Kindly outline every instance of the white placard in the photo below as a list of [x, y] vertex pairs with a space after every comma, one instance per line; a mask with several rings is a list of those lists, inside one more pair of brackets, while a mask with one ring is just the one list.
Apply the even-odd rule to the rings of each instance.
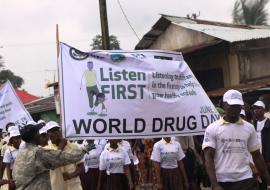
[[8, 81], [4, 84], [3, 84], [0, 90], [0, 122], [1, 128], [5, 130], [6, 123], [7, 124], [11, 122], [15, 123], [17, 125], [25, 125], [28, 121], [32, 121], [32, 117], [31, 116], [24, 106], [21, 101], [18, 97], [10, 81]]

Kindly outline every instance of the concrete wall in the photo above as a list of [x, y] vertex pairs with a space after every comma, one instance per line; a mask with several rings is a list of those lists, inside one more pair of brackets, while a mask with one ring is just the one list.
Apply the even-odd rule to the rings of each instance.
[[[230, 85], [231, 84], [230, 75], [230, 70], [228, 64], [228, 60], [225, 53], [222, 51], [220, 51], [218, 52], [213, 53], [209, 52], [207, 53], [190, 55], [186, 58], [185, 59], [193, 72], [196, 73], [203, 71], [205, 71], [205, 75], [207, 75], [207, 71], [215, 69], [222, 69], [223, 76], [223, 80], [224, 82], [223, 86], [219, 86], [219, 88], [225, 87]], [[217, 79], [213, 77], [209, 80], [217, 80]], [[203, 83], [206, 81], [201, 81], [199, 82]], [[204, 77], [207, 78], [209, 78], [209, 76]]]
[[[229, 53], [229, 50], [225, 46], [217, 51], [213, 49], [206, 52], [197, 51], [200, 53], [190, 54], [187, 59], [184, 55], [184, 57], [194, 73], [202, 71], [205, 71], [218, 68], [222, 68], [223, 75], [224, 85], [219, 87], [227, 87], [227, 86], [239, 84], [240, 79], [239, 74], [238, 56], [234, 53]], [[149, 49], [177, 50], [181, 49], [190, 48], [196, 46], [213, 42], [215, 38], [202, 33], [180, 27], [176, 25], [171, 24], [167, 29], [152, 45]], [[215, 80], [214, 78], [211, 80]]]
[[210, 42], [214, 41], [215, 38], [209, 36], [195, 31], [183, 28], [173, 24], [171, 24], [166, 30], [164, 33], [159, 36], [159, 37], [152, 45], [149, 49], [155, 49], [172, 50], [176, 50], [193, 47], [201, 44]]
[[252, 50], [242, 51], [238, 52], [238, 56], [240, 64], [240, 81], [243, 82], [250, 81], [258, 79], [270, 77], [270, 48], [266, 49], [264, 49]]
[[[224, 87], [226, 87], [237, 84], [254, 80], [265, 78], [270, 78], [270, 46], [269, 48], [270, 39], [259, 39], [245, 42], [241, 42], [230, 44], [227, 42], [222, 42], [224, 47], [218, 50], [208, 48], [204, 48], [193, 53], [187, 54], [190, 56], [185, 57], [193, 72], [205, 71], [217, 68], [222, 68], [224, 80]], [[183, 28], [172, 23], [159, 37], [152, 45], [149, 49], [177, 50], [195, 47], [199, 45], [205, 44], [213, 42], [216, 38], [203, 34], [203, 33]]]
[[233, 85], [236, 85], [240, 83], [239, 65], [238, 58], [237, 53], [236, 55], [235, 51], [234, 53], [229, 53], [227, 54], [228, 62], [228, 70], [230, 74], [229, 73], [230, 78], [230, 82], [225, 86]]
[[[219, 86], [222, 87], [226, 87], [239, 84], [239, 68], [238, 57], [236, 53], [232, 51], [230, 51], [230, 45], [226, 42], [222, 42], [222, 43], [199, 50], [195, 52], [184, 55], [184, 57], [187, 62], [194, 73], [200, 72], [201, 71], [205, 71], [207, 74], [207, 70], [220, 69], [222, 69], [223, 81], [223, 86]], [[215, 81], [215, 78], [210, 79]]]

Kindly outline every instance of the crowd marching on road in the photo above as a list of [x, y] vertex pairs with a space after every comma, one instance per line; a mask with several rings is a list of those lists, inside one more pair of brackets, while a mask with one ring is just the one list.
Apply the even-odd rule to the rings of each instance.
[[32, 121], [23, 127], [15, 125], [12, 121], [5, 126], [1, 132], [0, 190], [112, 190], [131, 190], [148, 188], [162, 190], [200, 190], [207, 187], [217, 190], [253, 190], [258, 189], [263, 190], [270, 189], [270, 177], [268, 172], [270, 168], [270, 121], [265, 115], [266, 106], [263, 101], [258, 100], [251, 106], [252, 120], [248, 119], [243, 109], [244, 103], [241, 93], [235, 90], [228, 90], [223, 97], [223, 111], [220, 119], [207, 126], [204, 136], [166, 137], [155, 139], [118, 140], [114, 139], [107, 140], [103, 139], [98, 140], [91, 139], [75, 141], [69, 141], [62, 136], [61, 128], [58, 123], [52, 121], [46, 122], [41, 120], [37, 122]]

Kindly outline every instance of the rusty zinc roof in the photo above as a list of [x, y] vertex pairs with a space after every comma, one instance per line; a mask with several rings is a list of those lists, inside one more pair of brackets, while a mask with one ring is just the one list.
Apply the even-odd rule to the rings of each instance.
[[223, 96], [223, 95], [227, 90], [232, 89], [238, 90], [243, 93], [246, 93], [251, 92], [257, 90], [268, 88], [270, 88], [270, 81], [268, 80], [264, 80], [260, 81], [256, 81], [247, 83], [242, 83], [238, 85], [228, 87], [224, 88], [217, 89], [212, 91], [208, 91], [207, 93], [209, 97], [219, 97]]
[[188, 29], [194, 30], [198, 32], [201, 32], [210, 36], [212, 36], [225, 41], [232, 42], [246, 41], [248, 40], [259, 39], [270, 38], [270, 29], [262, 29], [254, 28], [250, 29], [244, 28], [236, 28], [221, 26], [210, 25], [204, 24], [181, 23], [180, 24], [174, 23], [173, 23], [181, 27]]

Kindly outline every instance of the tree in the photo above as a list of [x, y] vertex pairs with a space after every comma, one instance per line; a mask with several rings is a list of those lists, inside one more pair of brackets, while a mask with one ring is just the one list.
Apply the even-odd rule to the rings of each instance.
[[2, 84], [6, 82], [8, 80], [10, 81], [14, 88], [19, 88], [23, 85], [24, 81], [22, 77], [15, 75], [14, 74], [12, 71], [8, 70], [1, 70], [0, 73], [0, 83], [2, 83]]
[[[92, 47], [92, 50], [100, 50], [104, 49], [102, 47], [102, 36], [100, 35], [96, 35], [92, 40], [92, 44], [89, 45]], [[116, 36], [112, 35], [109, 36], [110, 44], [110, 49], [113, 50], [118, 50], [122, 49], [120, 47], [120, 41], [118, 40]]]
[[2, 69], [1, 71], [0, 72], [0, 83], [2, 84], [6, 82], [8, 80], [10, 81], [14, 88], [20, 88], [24, 83], [24, 81], [22, 77], [16, 75], [11, 71], [7, 69], [4, 69], [3, 70], [4, 66], [4, 63], [3, 58], [4, 57], [0, 56], [0, 69]]
[[267, 25], [268, 18], [268, 14], [266, 9], [265, 8], [269, 0], [237, 0], [234, 5], [233, 11], [232, 16], [233, 14], [233, 22], [237, 24], [260, 25]]
[[4, 63], [3, 58], [0, 54], [0, 68], [3, 68], [4, 67]]

